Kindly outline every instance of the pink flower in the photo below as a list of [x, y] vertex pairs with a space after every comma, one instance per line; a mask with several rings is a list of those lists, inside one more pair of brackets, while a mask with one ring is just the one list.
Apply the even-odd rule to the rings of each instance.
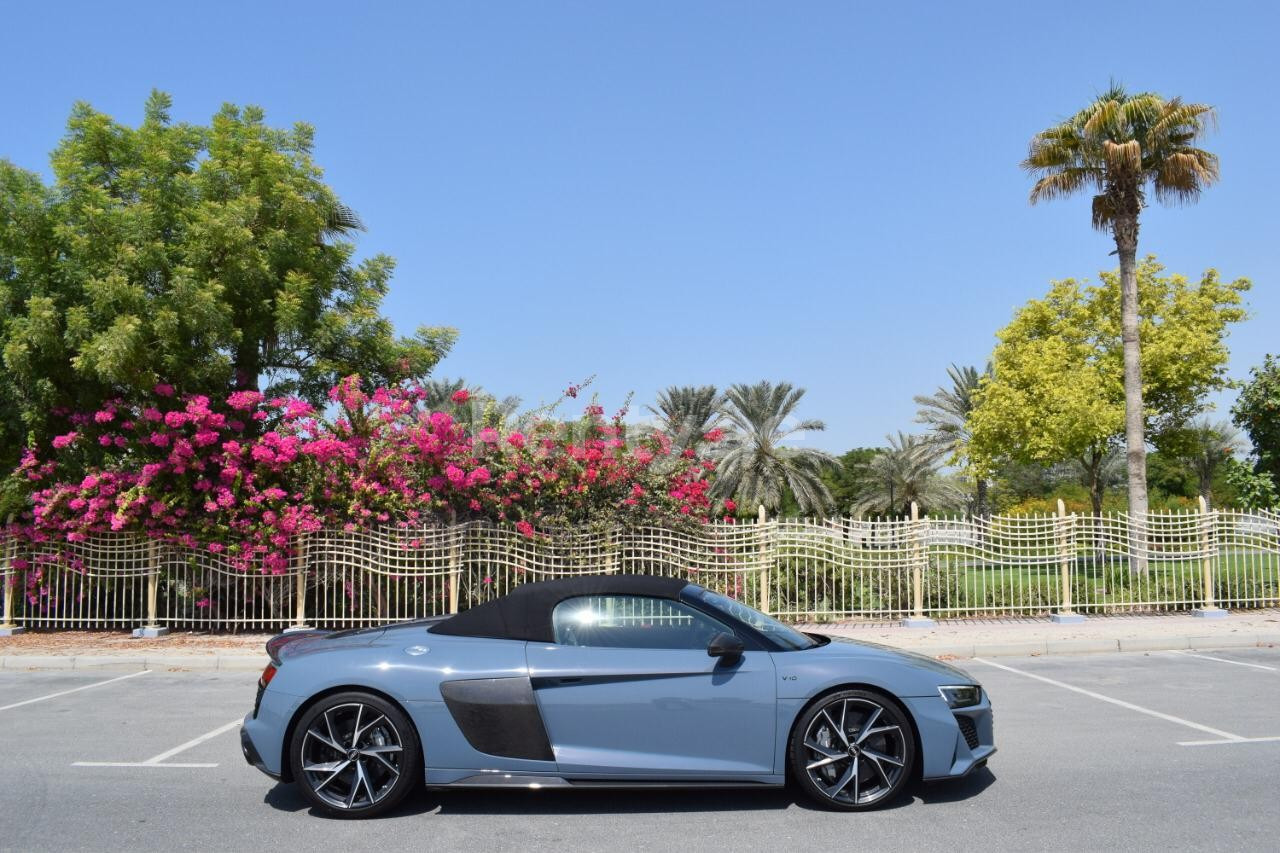
[[161, 383], [154, 386], [154, 392], [158, 395], [164, 397], [173, 397], [175, 390], [171, 384]]
[[263, 396], [260, 392], [252, 390], [244, 390], [231, 393], [227, 399], [227, 403], [233, 410], [240, 411], [246, 411], [254, 407], [263, 400]]
[[455, 486], [460, 486], [465, 482], [466, 474], [458, 467], [451, 464], [446, 467], [445, 471], [445, 475], [449, 482]]
[[534, 529], [531, 523], [522, 520], [517, 522], [515, 526], [518, 533], [525, 537], [532, 538], [534, 535]]
[[203, 597], [195, 602], [195, 606], [201, 609], [205, 609], [209, 607], [211, 603], [209, 597]]
[[108, 423], [115, 419], [115, 411], [111, 409], [105, 409], [95, 413], [94, 418], [95, 422], [100, 423]]
[[471, 395], [467, 389], [461, 389], [451, 394], [451, 400], [457, 404], [464, 404], [470, 399]]
[[516, 431], [507, 437], [507, 443], [511, 446], [518, 449], [522, 448], [526, 445], [526, 440], [524, 435]]
[[56, 436], [52, 441], [52, 446], [56, 449], [64, 449], [73, 443], [78, 436], [77, 432], [73, 431], [62, 435]]
[[721, 441], [724, 437], [723, 429], [718, 428], [714, 428], [703, 435], [703, 438], [709, 442], [715, 443]]
[[489, 471], [486, 467], [481, 466], [473, 470], [467, 477], [466, 482], [468, 486], [473, 486], [487, 483], [491, 479], [491, 475]]

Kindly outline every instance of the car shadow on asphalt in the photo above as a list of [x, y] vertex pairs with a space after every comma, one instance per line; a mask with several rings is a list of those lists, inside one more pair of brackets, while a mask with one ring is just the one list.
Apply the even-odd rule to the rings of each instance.
[[[648, 790], [642, 789], [538, 790], [466, 790], [418, 789], [385, 817], [391, 818], [431, 813], [450, 815], [509, 815], [654, 814], [784, 810], [792, 806], [815, 810], [823, 810], [790, 786], [786, 788], [752, 789], [737, 788]], [[995, 781], [995, 775], [985, 766], [961, 780], [916, 785], [908, 793], [883, 806], [879, 810], [891, 810], [918, 803], [926, 805], [957, 802], [978, 795]], [[292, 785], [281, 783], [272, 787], [263, 799], [265, 803], [280, 811], [293, 812], [309, 811], [314, 816], [325, 817], [312, 807]]]

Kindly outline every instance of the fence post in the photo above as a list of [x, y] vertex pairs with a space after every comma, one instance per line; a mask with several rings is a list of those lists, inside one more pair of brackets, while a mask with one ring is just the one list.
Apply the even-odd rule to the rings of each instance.
[[923, 576], [928, 560], [928, 554], [924, 544], [918, 504], [913, 501], [910, 506], [910, 522], [908, 528], [912, 584], [913, 614], [903, 620], [903, 626], [914, 628], [931, 628], [936, 626], [936, 622], [925, 615], [924, 608]]
[[[0, 624], [0, 637], [14, 636], [25, 632], [25, 628], [17, 625], [13, 622], [13, 608], [14, 590], [13, 565], [16, 560], [17, 539], [7, 534], [3, 554], [3, 620]], [[11, 514], [5, 524], [12, 524], [13, 519]]]
[[1217, 556], [1216, 535], [1217, 510], [1210, 512], [1204, 497], [1198, 496], [1198, 506], [1200, 517], [1200, 549], [1202, 560], [1203, 606], [1193, 610], [1193, 615], [1202, 618], [1214, 619], [1225, 618], [1229, 612], [1216, 606], [1214, 588], [1214, 563]]
[[459, 613], [460, 583], [461, 571], [459, 542], [466, 529], [454, 523], [450, 526], [449, 567], [449, 611], [450, 615]]
[[1062, 624], [1078, 624], [1085, 621], [1084, 615], [1074, 612], [1072, 608], [1071, 568], [1074, 561], [1074, 515], [1068, 519], [1063, 499], [1057, 499], [1057, 515], [1055, 523], [1055, 538], [1057, 543], [1061, 574], [1061, 605], [1059, 611], [1050, 615], [1051, 622]]
[[155, 638], [169, 634], [169, 628], [158, 625], [158, 583], [160, 566], [159, 553], [159, 543], [152, 538], [148, 543], [147, 601], [147, 620], [145, 626], [133, 630], [132, 635], [136, 638]]
[[306, 600], [308, 557], [308, 546], [306, 533], [301, 532], [297, 534], [295, 549], [296, 553], [295, 562], [295, 623], [285, 631], [307, 630], [311, 627], [307, 624], [306, 613]]
[[765, 531], [768, 515], [766, 507], [761, 503], [758, 512], [758, 530], [760, 538], [760, 551], [762, 568], [760, 574], [760, 585], [759, 608], [764, 614], [769, 614], [770, 608], [770, 569], [771, 561], [768, 552], [768, 543]]

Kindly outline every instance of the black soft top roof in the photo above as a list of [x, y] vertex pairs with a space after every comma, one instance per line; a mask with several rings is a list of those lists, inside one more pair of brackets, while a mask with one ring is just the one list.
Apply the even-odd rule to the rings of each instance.
[[589, 595], [631, 595], [675, 599], [690, 582], [684, 579], [644, 575], [585, 575], [520, 585], [505, 596], [469, 609], [431, 627], [429, 631], [436, 634], [510, 639], [553, 643], [552, 611], [562, 600]]

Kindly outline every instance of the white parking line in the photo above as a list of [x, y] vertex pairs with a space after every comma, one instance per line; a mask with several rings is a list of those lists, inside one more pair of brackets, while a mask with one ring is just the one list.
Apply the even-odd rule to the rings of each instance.
[[1171, 650], [1171, 653], [1181, 655], [1240, 666], [1271, 671], [1280, 671], [1277, 667], [1268, 666], [1260, 664], [1231, 660], [1208, 655], [1194, 653], [1182, 650]]
[[147, 674], [150, 670], [142, 670], [135, 672], [98, 682], [14, 703], [0, 707], [0, 711], [3, 711], [63, 696], [89, 689], [102, 686], [130, 678]]
[[164, 763], [166, 759], [192, 748], [241, 724], [241, 719], [237, 719], [197, 737], [172, 749], [168, 750], [141, 762], [74, 762], [72, 766], [89, 767], [137, 767], [186, 768], [208, 768], [217, 767], [218, 763]]
[[980, 658], [973, 658], [978, 662], [1016, 674], [1037, 680], [1121, 707], [1216, 736], [1222, 740], [1217, 742], [1245, 742], [1247, 738], [1137, 705], [1059, 681]]
[[1269, 737], [1249, 738], [1241, 738], [1237, 740], [1211, 740], [1199, 741], [1179, 742], [1179, 746], [1199, 746], [1244, 743], [1280, 742], [1280, 736], [1273, 736]]

